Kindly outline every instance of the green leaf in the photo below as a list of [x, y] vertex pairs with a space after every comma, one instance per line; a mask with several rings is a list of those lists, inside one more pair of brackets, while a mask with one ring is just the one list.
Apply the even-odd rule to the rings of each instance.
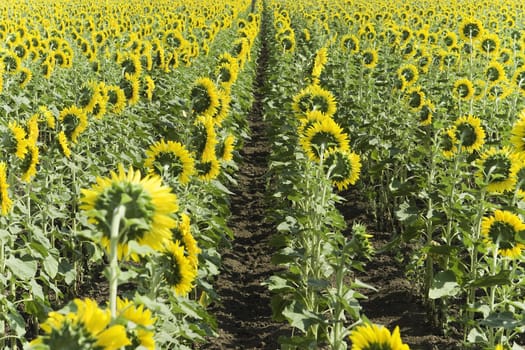
[[30, 260], [26, 261], [10, 256], [6, 261], [6, 265], [12, 272], [15, 276], [21, 280], [26, 281], [34, 277], [36, 273], [37, 269], [37, 262], [34, 260]]
[[49, 255], [44, 259], [43, 264], [43, 266], [45, 271], [48, 275], [50, 277], [54, 279], [58, 272], [58, 261], [54, 256], [50, 255]]
[[274, 275], [270, 277], [267, 281], [268, 282], [263, 282], [262, 284], [267, 286], [270, 291], [280, 291], [278, 292], [287, 291], [293, 291], [294, 289], [293, 287], [288, 284], [288, 280], [279, 276]]
[[445, 296], [452, 296], [456, 295], [459, 291], [459, 285], [456, 280], [456, 277], [453, 271], [449, 270], [439, 272], [435, 275], [433, 280], [432, 285], [429, 291], [429, 298], [434, 299], [438, 299]]
[[308, 329], [312, 326], [323, 322], [322, 318], [308, 310], [304, 309], [302, 305], [294, 301], [284, 309], [282, 313], [293, 327], [300, 329], [302, 332], [306, 333]]
[[487, 287], [496, 286], [507, 285], [511, 283], [509, 276], [510, 276], [510, 270], [501, 270], [498, 274], [490, 276], [485, 276], [477, 279], [469, 283], [469, 287]]
[[512, 330], [525, 324], [525, 320], [515, 320], [513, 312], [502, 312], [498, 313], [491, 313], [486, 319], [478, 321], [480, 324], [488, 326], [494, 328], [503, 328], [508, 330]]

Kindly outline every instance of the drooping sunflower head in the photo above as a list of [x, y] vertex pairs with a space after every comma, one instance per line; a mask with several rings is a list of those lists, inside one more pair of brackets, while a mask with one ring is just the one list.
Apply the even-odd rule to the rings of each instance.
[[178, 210], [177, 197], [171, 191], [169, 187], [163, 185], [161, 178], [156, 175], [148, 175], [142, 179], [140, 171], [135, 171], [131, 168], [126, 172], [123, 166], [119, 164], [118, 173], [112, 172], [110, 177], [97, 178], [97, 183], [90, 189], [81, 189], [82, 196], [80, 208], [85, 211], [89, 218], [98, 228], [102, 234], [101, 244], [104, 248], [109, 249], [111, 225], [115, 209], [121, 206], [125, 207], [125, 214], [119, 226], [120, 227], [118, 253], [119, 258], [128, 257], [128, 242], [133, 240], [143, 245], [147, 245], [156, 250], [161, 250], [164, 242], [171, 237], [170, 230], [177, 224], [172, 215]]
[[218, 90], [218, 104], [214, 114], [212, 116], [212, 120], [214, 121], [215, 125], [220, 126], [225, 119], [227, 118], [230, 111], [231, 96], [228, 90]]
[[179, 182], [183, 184], [187, 183], [195, 172], [195, 162], [191, 154], [181, 142], [171, 141], [166, 142], [162, 140], [153, 144], [146, 152], [146, 159], [144, 163], [145, 168], [159, 175], [165, 176], [169, 174], [170, 177], [177, 178]]
[[236, 80], [238, 75], [238, 71], [237, 64], [232, 64], [227, 62], [223, 62], [216, 67], [215, 73], [219, 81], [221, 86], [226, 89], [230, 88]]
[[466, 101], [471, 99], [474, 95], [474, 87], [472, 82], [467, 78], [462, 78], [455, 81], [453, 88], [452, 95], [457, 99]]
[[184, 296], [188, 294], [193, 288], [194, 281], [197, 276], [197, 271], [189, 260], [185, 255], [184, 248], [179, 241], [170, 241], [165, 244], [165, 247], [157, 261], [161, 270], [166, 283], [170, 286], [177, 295]]
[[312, 69], [311, 74], [314, 79], [318, 79], [319, 78], [321, 74], [323, 69], [328, 61], [328, 49], [325, 47], [323, 47], [317, 51], [316, 55]]
[[218, 177], [220, 173], [220, 163], [214, 153], [213, 156], [205, 160], [201, 158], [196, 162], [196, 170], [198, 178], [205, 182], [208, 182]]
[[180, 219], [176, 228], [172, 230], [172, 241], [174, 242], [178, 241], [180, 245], [184, 246], [185, 255], [189, 260], [193, 268], [196, 269], [198, 268], [198, 255], [202, 252], [198, 245], [198, 244], [191, 231], [191, 221], [190, 217], [185, 213], [181, 213]]
[[30, 142], [27, 147], [28, 153], [22, 162], [21, 167], [22, 174], [21, 179], [24, 182], [29, 183], [34, 176], [36, 175], [37, 171], [37, 166], [39, 162], [39, 150], [35, 142]]
[[329, 117], [333, 116], [337, 110], [336, 101], [332, 93], [315, 84], [308, 86], [293, 97], [293, 102], [292, 106], [293, 110], [299, 113], [300, 117], [311, 111], [317, 110]]
[[126, 96], [124, 91], [119, 86], [115, 85], [107, 85], [106, 87], [107, 91], [108, 101], [109, 108], [111, 112], [117, 114], [121, 112], [125, 109], [126, 105]]
[[326, 118], [315, 123], [309, 128], [306, 131], [300, 138], [300, 143], [308, 157], [312, 160], [317, 162], [321, 160], [321, 156], [326, 157], [325, 152], [330, 152], [331, 150], [338, 149], [341, 151], [349, 151], [349, 143], [348, 136], [338, 124], [331, 118]]
[[516, 238], [519, 233], [525, 230], [525, 225], [521, 220], [518, 215], [506, 210], [495, 210], [493, 215], [484, 217], [482, 221], [481, 232], [484, 238], [484, 242], [490, 247], [497, 249], [499, 254], [514, 259], [520, 257], [525, 245], [517, 241]]
[[119, 88], [123, 91], [127, 101], [128, 105], [134, 105], [139, 101], [140, 97], [140, 81], [138, 77], [126, 74], [124, 78], [120, 80], [119, 84]]
[[468, 17], [462, 20], [459, 27], [459, 32], [461, 39], [468, 42], [471, 41], [475, 41], [480, 38], [483, 34], [483, 26], [481, 21], [475, 18]]
[[323, 165], [326, 171], [329, 175], [330, 180], [332, 181], [333, 185], [337, 186], [338, 190], [341, 191], [345, 189], [350, 185], [354, 185], [359, 178], [361, 169], [361, 162], [359, 154], [349, 151], [342, 151], [339, 149], [333, 149], [328, 151]]
[[349, 337], [352, 343], [352, 350], [369, 350], [373, 349], [382, 350], [409, 350], [409, 346], [402, 342], [400, 335], [399, 327], [396, 327], [392, 333], [387, 328], [373, 324], [366, 324], [357, 326], [351, 333]]
[[492, 147], [490, 149], [484, 152], [478, 162], [479, 168], [477, 175], [482, 182], [488, 192], [492, 192], [501, 193], [513, 190], [516, 183], [516, 173], [520, 166], [518, 156], [507, 147], [504, 147], [500, 149]]
[[228, 134], [227, 136], [223, 138], [222, 142], [218, 142], [216, 146], [216, 154], [218, 158], [222, 161], [226, 161], [224, 162], [231, 161], [233, 158], [233, 154], [235, 142], [235, 138], [232, 134]]
[[142, 72], [142, 65], [140, 61], [140, 56], [132, 53], [128, 53], [120, 57], [120, 61], [117, 63], [121, 66], [122, 76], [128, 75], [139, 78]]
[[100, 97], [99, 85], [95, 82], [88, 82], [90, 83], [83, 84], [79, 90], [77, 106], [85, 111], [85, 113], [91, 113], [95, 105]]
[[458, 146], [460, 146], [462, 151], [466, 152], [471, 153], [478, 150], [483, 146], [485, 139], [485, 132], [481, 124], [481, 120], [477, 117], [469, 115], [458, 118], [455, 122], [453, 129], [454, 129], [455, 137], [458, 142]]
[[192, 109], [196, 116], [213, 116], [217, 108], [219, 103], [218, 92], [216, 87], [212, 80], [208, 78], [199, 78], [193, 85], [191, 89], [190, 96]]

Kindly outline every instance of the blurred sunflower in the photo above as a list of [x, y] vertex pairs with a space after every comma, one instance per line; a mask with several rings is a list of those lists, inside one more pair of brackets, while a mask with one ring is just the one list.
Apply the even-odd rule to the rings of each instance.
[[[125, 216], [120, 226], [121, 230], [118, 241], [118, 258], [128, 257], [128, 242], [133, 240], [142, 245], [147, 245], [156, 250], [162, 250], [164, 242], [171, 238], [171, 229], [176, 226], [176, 222], [171, 215], [178, 210], [177, 197], [169, 187], [163, 185], [160, 176], [150, 174], [142, 179], [140, 171], [135, 171], [131, 168], [126, 172], [123, 166], [119, 164], [118, 173], [112, 172], [110, 177], [97, 177], [97, 183], [90, 189], [81, 189], [82, 197], [80, 201], [80, 209], [85, 211], [91, 222], [95, 224], [102, 234], [100, 242], [103, 247], [109, 250], [112, 220], [115, 209], [121, 206], [125, 206]], [[138, 256], [131, 254], [132, 259], [137, 260]]]
[[406, 91], [406, 97], [408, 105], [411, 111], [416, 112], [420, 111], [421, 109], [425, 104], [426, 99], [425, 94], [421, 87], [419, 86], [415, 86], [410, 88]]
[[218, 90], [218, 104], [214, 114], [213, 113], [212, 120], [214, 121], [215, 125], [220, 126], [225, 119], [227, 118], [230, 111], [231, 95], [227, 90]]
[[64, 133], [69, 140], [73, 143], [76, 143], [79, 135], [87, 128], [88, 123], [86, 114], [84, 110], [73, 105], [64, 109], [60, 111], [58, 118], [61, 123]]
[[305, 131], [304, 135], [300, 136], [299, 142], [308, 157], [312, 160], [318, 162], [323, 152], [329, 152], [334, 149], [338, 149], [341, 151], [349, 151], [349, 143], [348, 136], [338, 124], [332, 118], [326, 118], [315, 123]]
[[33, 76], [31, 69], [26, 67], [21, 67], [18, 73], [19, 73], [18, 82], [20, 88], [23, 89], [26, 87], [31, 80]]
[[126, 328], [126, 333], [131, 342], [132, 343], [124, 347], [124, 350], [130, 350], [137, 349], [138, 345], [141, 349], [154, 350], [155, 348], [154, 331], [153, 327], [156, 319], [152, 317], [151, 311], [144, 308], [144, 305], [136, 305], [132, 300], [117, 298], [117, 318], [119, 322], [126, 326], [132, 323], [132, 326]]
[[195, 162], [190, 152], [186, 149], [184, 145], [175, 141], [168, 141], [160, 140], [150, 146], [146, 153], [146, 159], [143, 164], [145, 168], [160, 175], [167, 174], [177, 178], [179, 182], [183, 184], [187, 183], [195, 172]]
[[483, 26], [481, 21], [477, 19], [471, 17], [467, 17], [462, 20], [459, 26], [459, 30], [460, 38], [465, 41], [469, 42], [470, 41], [475, 41], [480, 38], [483, 34]]
[[89, 298], [84, 300], [74, 299], [68, 310], [63, 313], [57, 312], [50, 312], [45, 322], [40, 325], [44, 333], [31, 342], [29, 349], [42, 349], [42, 345], [46, 349], [86, 349], [117, 350], [132, 344], [126, 333], [126, 329], [123, 325], [111, 323], [111, 318], [110, 311], [100, 309], [95, 301]]
[[36, 175], [37, 171], [37, 166], [39, 162], [39, 150], [36, 143], [29, 143], [27, 147], [28, 149], [28, 153], [24, 159], [22, 163], [21, 168], [22, 173], [21, 180], [24, 182], [29, 183], [32, 178]]
[[492, 192], [501, 193], [513, 190], [516, 183], [516, 173], [520, 166], [519, 157], [507, 147], [504, 147], [500, 149], [492, 147], [484, 152], [483, 152], [478, 162], [479, 168], [477, 175], [484, 183], [488, 192]]
[[498, 35], [494, 33], [486, 32], [484, 32], [480, 37], [478, 44], [478, 48], [481, 52], [490, 56], [494, 56], [499, 51], [500, 43], [500, 39]]
[[474, 95], [474, 87], [472, 82], [467, 78], [462, 78], [455, 81], [452, 92], [453, 97], [457, 99], [466, 101], [472, 99]]
[[0, 202], [1, 214], [4, 216], [8, 214], [12, 207], [13, 203], [9, 196], [8, 190], [9, 186], [7, 179], [7, 166], [5, 162], [0, 162], [0, 198], [1, 204]]
[[82, 85], [79, 91], [78, 98], [78, 102], [77, 106], [82, 109], [86, 113], [91, 113], [93, 110], [100, 97], [99, 84], [95, 82], [90, 82]]
[[396, 326], [392, 334], [387, 328], [373, 324], [365, 324], [358, 326], [352, 330], [349, 337], [352, 344], [351, 350], [369, 350], [373, 349], [390, 350], [409, 350], [409, 346], [403, 343], [400, 336], [399, 327]]
[[60, 131], [57, 136], [57, 141], [61, 151], [64, 156], [69, 159], [71, 155], [71, 151], [69, 146], [67, 137], [64, 131]]
[[355, 54], [359, 52], [359, 40], [355, 35], [351, 34], [345, 34], [341, 39], [340, 45], [343, 52], [347, 52], [351, 54]]
[[418, 115], [419, 123], [422, 126], [427, 126], [431, 124], [432, 124], [432, 119], [435, 108], [434, 104], [430, 101], [426, 100], [422, 107], [421, 108]]
[[525, 95], [525, 67], [521, 66], [523, 67], [517, 69], [514, 74], [512, 80], [520, 94]]
[[186, 296], [193, 288], [193, 283], [197, 276], [197, 270], [193, 267], [191, 262], [185, 255], [184, 248], [179, 241], [170, 241], [164, 245], [165, 247], [157, 261], [160, 266], [163, 275], [167, 283], [178, 296]]
[[185, 250], [185, 255], [189, 260], [193, 268], [197, 270], [198, 264], [198, 257], [202, 250], [198, 246], [198, 244], [191, 232], [191, 220], [188, 214], [182, 213], [180, 219], [176, 228], [172, 230], [172, 239], [174, 242], [177, 241], [182, 244]]
[[377, 50], [370, 48], [368, 49], [362, 50], [361, 54], [361, 58], [363, 66], [369, 69], [372, 69], [376, 67], [378, 63], [379, 59]]
[[397, 71], [397, 75], [400, 80], [402, 83], [401, 89], [403, 90], [411, 86], [418, 80], [419, 76], [418, 70], [417, 67], [410, 63], [406, 63], [402, 65], [401, 65]]
[[219, 104], [218, 92], [216, 87], [214, 83], [211, 79], [207, 78], [199, 78], [195, 82], [191, 88], [190, 97], [191, 101], [192, 111], [198, 116], [213, 116]]
[[135, 78], [139, 78], [142, 72], [142, 66], [140, 60], [140, 56], [131, 53], [127, 53], [119, 57], [118, 63], [121, 68], [122, 76], [128, 75]]
[[525, 110], [522, 110], [518, 116], [518, 120], [514, 123], [512, 128], [511, 133], [510, 141], [514, 148], [518, 152], [525, 152]]
[[234, 64], [226, 62], [222, 62], [216, 67], [215, 74], [219, 82], [223, 89], [229, 90], [234, 82], [236, 81], [238, 74], [237, 63]]
[[317, 51], [313, 66], [311, 73], [312, 79], [313, 77], [314, 82], [319, 82], [319, 79], [323, 69], [325, 66], [328, 60], [327, 53], [327, 47], [323, 47]]
[[339, 149], [333, 149], [328, 151], [323, 165], [326, 172], [329, 172], [329, 177], [333, 184], [341, 191], [345, 189], [350, 185], [354, 185], [359, 178], [361, 169], [361, 161], [359, 155], [350, 151], [342, 151]]
[[125, 109], [126, 105], [126, 96], [124, 91], [119, 86], [113, 85], [107, 85], [106, 88], [107, 89], [108, 103], [110, 107], [110, 112], [117, 114], [121, 112]]
[[441, 144], [442, 153], [445, 158], [452, 158], [456, 153], [457, 155], [457, 144], [458, 142], [456, 138], [456, 134], [454, 128], [449, 128], [451, 129], [448, 129], [442, 134], [441, 139]]
[[220, 164], [214, 153], [213, 156], [205, 160], [199, 159], [196, 165], [197, 177], [203, 181], [208, 182], [216, 178], [220, 173]]
[[521, 220], [518, 215], [506, 210], [495, 210], [493, 215], [483, 217], [481, 227], [481, 233], [484, 238], [484, 242], [491, 247], [495, 247], [500, 255], [508, 257], [512, 259], [516, 259], [520, 257], [525, 246], [523, 244], [516, 241], [516, 237], [521, 231], [525, 231], [525, 225]]
[[151, 101], [153, 97], [153, 93], [155, 89], [155, 82], [152, 77], [148, 74], [147, 74], [142, 77], [142, 82], [141, 86], [143, 86], [142, 96], [145, 98], [149, 101]]
[[13, 152], [18, 159], [24, 159], [27, 152], [27, 146], [28, 142], [26, 138], [26, 130], [15, 121], [11, 121], [8, 125], [11, 134], [9, 142], [8, 141], [9, 146], [8, 147], [13, 149], [12, 153]]
[[330, 91], [324, 89], [318, 85], [313, 84], [306, 87], [293, 97], [292, 107], [300, 116], [312, 111], [317, 110], [329, 117], [335, 114], [337, 109], [336, 105], [336, 101], [333, 95]]
[[455, 122], [453, 128], [458, 145], [461, 146], [461, 151], [464, 151], [468, 153], [472, 153], [479, 150], [483, 145], [485, 141], [485, 132], [481, 124], [481, 120], [477, 117], [469, 115], [458, 118]]
[[489, 83], [493, 83], [501, 81], [506, 79], [505, 71], [503, 66], [500, 62], [493, 60], [487, 65], [487, 66], [484, 71], [484, 73], [486, 78]]
[[126, 100], [129, 105], [135, 105], [139, 101], [140, 95], [140, 81], [138, 77], [132, 76], [128, 74], [125, 74], [124, 78], [120, 80], [119, 87], [124, 93]]
[[223, 140], [223, 141], [217, 144], [216, 149], [216, 153], [219, 160], [227, 162], [227, 161], [231, 161], [233, 159], [233, 155], [235, 140], [235, 136], [228, 134]]

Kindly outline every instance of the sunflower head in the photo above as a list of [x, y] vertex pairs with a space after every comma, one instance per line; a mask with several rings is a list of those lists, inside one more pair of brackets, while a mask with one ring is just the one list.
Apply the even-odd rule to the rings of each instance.
[[294, 96], [292, 108], [301, 116], [312, 111], [317, 110], [329, 117], [335, 114], [337, 108], [335, 99], [331, 92], [315, 84], [313, 84], [300, 91], [297, 95]]
[[128, 255], [128, 242], [132, 240], [136, 241], [140, 244], [147, 245], [156, 250], [160, 250], [164, 241], [170, 238], [170, 230], [176, 225], [176, 221], [172, 218], [172, 214], [178, 210], [177, 197], [172, 193], [170, 188], [162, 185], [161, 178], [155, 175], [149, 175], [141, 179], [140, 171], [135, 171], [131, 168], [126, 172], [121, 164], [117, 173], [112, 172], [110, 177], [104, 178], [97, 178], [97, 183], [90, 189], [83, 189], [80, 208], [84, 210], [90, 219], [98, 228], [102, 234], [101, 243], [105, 248], [109, 248], [111, 229], [115, 209], [124, 206], [125, 214], [120, 223], [119, 244], [118, 251], [119, 259]]
[[188, 294], [193, 288], [194, 281], [197, 276], [197, 271], [190, 261], [185, 255], [184, 248], [179, 241], [170, 241], [165, 244], [165, 247], [157, 261], [161, 270], [166, 283], [170, 286], [177, 295], [184, 296]]
[[484, 241], [488, 246], [498, 250], [498, 253], [509, 258], [517, 258], [521, 256], [522, 250], [525, 246], [516, 239], [521, 232], [525, 231], [525, 225], [517, 215], [509, 211], [503, 210], [496, 210], [492, 216], [484, 217], [482, 221], [481, 233], [484, 237]]
[[479, 170], [476, 175], [481, 179], [483, 184], [489, 192], [503, 193], [503, 192], [512, 190], [516, 183], [516, 173], [519, 168], [519, 160], [516, 154], [512, 153], [510, 149], [506, 147], [499, 149], [492, 147], [490, 149], [484, 152], [478, 162], [479, 166]]
[[341, 191], [345, 189], [350, 185], [354, 185], [359, 178], [361, 169], [361, 161], [359, 155], [350, 151], [342, 151], [336, 148], [328, 151], [323, 165], [333, 184]]
[[212, 80], [208, 78], [199, 78], [193, 85], [191, 89], [190, 96], [192, 109], [194, 113], [198, 116], [213, 116], [218, 106], [219, 102], [218, 96], [218, 92], [216, 87]]
[[455, 129], [451, 128], [445, 131], [442, 135], [441, 140], [441, 145], [442, 153], [445, 158], [452, 158], [457, 152], [457, 144], [458, 142], [456, 136]]
[[373, 324], [365, 324], [356, 327], [349, 336], [352, 343], [352, 349], [355, 350], [382, 349], [389, 350], [409, 350], [409, 345], [403, 344], [400, 336], [399, 327], [396, 327], [392, 333], [387, 328]]
[[321, 158], [321, 156], [325, 156], [324, 152], [329, 152], [335, 149], [339, 149], [341, 151], [349, 151], [349, 143], [348, 136], [338, 124], [331, 118], [326, 118], [313, 124], [300, 138], [300, 142], [305, 152], [311, 160], [318, 162]]
[[147, 157], [144, 163], [144, 167], [157, 174], [163, 176], [169, 175], [170, 177], [177, 178], [179, 182], [184, 184], [188, 182], [195, 171], [193, 157], [183, 144], [175, 141], [167, 141], [161, 140], [152, 145], [146, 152]]
[[478, 150], [483, 146], [485, 139], [485, 133], [483, 128], [481, 125], [481, 120], [474, 116], [469, 115], [458, 118], [454, 124], [454, 128], [455, 137], [458, 142], [458, 145], [461, 146], [461, 150], [471, 153]]
[[477, 19], [473, 18], [466, 18], [460, 23], [459, 33], [461, 38], [465, 41], [470, 41], [470, 40], [474, 41], [478, 39], [482, 36], [483, 32], [483, 26], [481, 21]]
[[154, 324], [157, 320], [152, 317], [151, 311], [145, 308], [144, 305], [135, 303], [126, 299], [117, 298], [117, 322], [126, 327], [126, 334], [132, 344], [123, 348], [127, 350], [135, 349], [139, 346], [144, 349], [151, 350], [155, 350], [154, 329]]
[[454, 84], [452, 93], [455, 98], [461, 100], [470, 100], [474, 95], [474, 87], [472, 82], [467, 78], [461, 78], [463, 79], [458, 79]]

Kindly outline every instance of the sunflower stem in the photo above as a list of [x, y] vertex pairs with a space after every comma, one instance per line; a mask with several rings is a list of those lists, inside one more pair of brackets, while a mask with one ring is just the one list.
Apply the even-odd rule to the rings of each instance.
[[111, 318], [114, 319], [116, 318], [116, 306], [118, 283], [119, 272], [118, 257], [118, 251], [119, 231], [120, 221], [124, 218], [125, 214], [126, 206], [121, 205], [114, 209], [111, 225], [110, 238], [110, 259], [109, 274], [110, 294], [110, 298], [109, 302], [110, 306]]

